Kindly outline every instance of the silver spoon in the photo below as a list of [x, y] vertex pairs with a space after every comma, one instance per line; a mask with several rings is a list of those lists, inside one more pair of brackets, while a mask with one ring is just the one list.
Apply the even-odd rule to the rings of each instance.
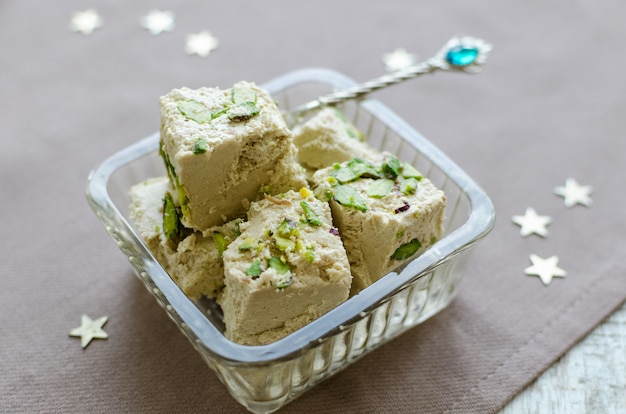
[[487, 60], [488, 55], [493, 46], [481, 39], [469, 36], [455, 36], [448, 41], [435, 55], [428, 59], [406, 68], [370, 80], [352, 87], [319, 97], [315, 99], [288, 111], [285, 115], [290, 125], [294, 125], [298, 119], [310, 112], [328, 106], [333, 106], [352, 99], [359, 99], [375, 91], [422, 75], [440, 71], [452, 71], [468, 73], [479, 73]]

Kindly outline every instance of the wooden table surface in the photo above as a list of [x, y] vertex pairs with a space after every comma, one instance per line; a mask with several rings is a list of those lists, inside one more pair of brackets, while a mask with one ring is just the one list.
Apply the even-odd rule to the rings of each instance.
[[561, 414], [626, 414], [626, 302], [614, 313], [533, 382], [528, 387], [501, 410], [499, 414], [538, 414], [542, 413]]

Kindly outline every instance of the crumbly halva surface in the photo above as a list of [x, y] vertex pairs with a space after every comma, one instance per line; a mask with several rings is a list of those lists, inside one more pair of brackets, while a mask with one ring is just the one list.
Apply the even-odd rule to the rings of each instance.
[[445, 194], [408, 163], [400, 162], [394, 155], [381, 154], [378, 162], [371, 162], [357, 158], [316, 172], [313, 179], [317, 184], [314, 190], [318, 197], [328, 200], [331, 206], [334, 223], [338, 228], [349, 258], [353, 277], [352, 294], [358, 293], [410, 258], [418, 255], [442, 237], [446, 200]]
[[182, 222], [187, 227], [202, 231], [246, 214], [246, 204], [260, 198], [272, 180], [276, 185], [271, 189], [277, 193], [300, 188], [305, 180], [303, 174], [277, 178], [275, 172], [277, 163], [288, 163], [297, 164], [290, 131], [275, 103], [269, 94], [251, 82], [237, 82], [231, 89], [207, 88], [192, 89], [186, 88], [175, 89], [160, 99], [161, 115], [161, 141], [160, 152], [164, 160], [172, 186], [176, 189], [182, 212]]
[[290, 191], [279, 197], [266, 196], [264, 200], [252, 203], [248, 212], [248, 221], [241, 226], [241, 235], [224, 251], [225, 281], [225, 292], [218, 300], [223, 310], [227, 337], [236, 342], [249, 345], [259, 345], [276, 341], [317, 318], [348, 299], [352, 279], [348, 259], [337, 229], [333, 227], [329, 205], [315, 198], [309, 190], [304, 188], [299, 192]]
[[298, 150], [298, 162], [310, 171], [324, 168], [336, 163], [347, 161], [355, 157], [366, 159], [376, 158], [378, 153], [366, 144], [363, 133], [347, 120], [342, 112], [337, 109], [328, 107], [321, 110], [309, 120], [294, 129], [293, 140]]
[[206, 297], [215, 298], [222, 292], [224, 285], [224, 270], [222, 254], [230, 242], [234, 240], [239, 233], [238, 227], [242, 219], [235, 219], [221, 226], [214, 226], [203, 233], [178, 227], [176, 235], [168, 234], [172, 232], [164, 222], [165, 202], [166, 194], [171, 194], [172, 189], [167, 177], [149, 179], [132, 187], [130, 191], [131, 201], [130, 216], [143, 239], [155, 257], [185, 294], [192, 298]]

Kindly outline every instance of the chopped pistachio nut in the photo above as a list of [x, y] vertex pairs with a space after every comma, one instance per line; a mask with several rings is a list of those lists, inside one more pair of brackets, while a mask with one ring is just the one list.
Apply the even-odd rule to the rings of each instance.
[[235, 226], [235, 234], [238, 238], [239, 235], [241, 235], [241, 230], [240, 226], [243, 221], [242, 219], [236, 219], [234, 224]]
[[402, 171], [401, 173], [402, 177], [407, 178], [413, 178], [419, 181], [423, 178], [423, 175], [414, 167], [410, 164], [406, 162], [405, 161], [402, 165]]
[[212, 113], [211, 117], [213, 117], [210, 119], [215, 119], [227, 113], [230, 107], [228, 106], [225, 107]]
[[316, 214], [311, 207], [305, 200], [301, 200], [300, 205], [304, 213], [305, 221], [307, 223], [312, 226], [319, 226], [323, 223], [322, 222], [318, 216]]
[[173, 199], [172, 194], [166, 191], [163, 201], [163, 232], [168, 240], [175, 240], [182, 236], [182, 226], [180, 220], [180, 212]]
[[367, 211], [367, 204], [365, 199], [355, 190], [347, 185], [342, 185], [340, 184], [333, 187], [334, 194], [333, 197], [338, 203], [347, 207], [352, 207], [358, 210], [363, 212]]
[[250, 250], [254, 249], [257, 245], [257, 241], [254, 238], [251, 237], [244, 239], [242, 243], [238, 247], [240, 251]]
[[202, 124], [210, 122], [213, 118], [211, 111], [203, 104], [194, 100], [188, 100], [178, 103], [178, 109], [186, 118], [194, 121], [198, 123]]
[[216, 231], [215, 230], [212, 234], [213, 239], [220, 256], [221, 257], [223, 253], [226, 249], [230, 243], [223, 234], [220, 233]]
[[394, 181], [390, 179], [384, 178], [385, 179], [375, 180], [370, 183], [367, 189], [367, 195], [371, 197], [377, 198], [381, 198], [385, 196], [392, 191], [394, 185]]
[[284, 274], [290, 271], [291, 271], [291, 267], [286, 263], [282, 261], [279, 257], [275, 256], [271, 256], [268, 262], [269, 267], [274, 269], [278, 275]]
[[163, 158], [164, 162], [168, 176], [171, 182], [177, 184], [175, 185], [179, 185], [179, 182], [178, 177], [174, 168], [167, 154], [163, 149], [163, 141], [161, 140], [159, 144], [159, 155]]
[[259, 277], [263, 270], [261, 266], [261, 263], [259, 259], [255, 259], [252, 263], [246, 271], [245, 270], [246, 275], [247, 275], [253, 278]]
[[289, 238], [292, 236], [296, 236], [299, 234], [299, 230], [297, 226], [297, 223], [291, 220], [285, 219], [277, 228], [278, 235], [284, 238]]
[[314, 263], [315, 259], [314, 246], [310, 245], [312, 246], [308, 246], [305, 251], [304, 254], [305, 259], [310, 263]]
[[289, 239], [276, 235], [272, 236], [272, 237], [274, 241], [274, 244], [278, 250], [283, 251], [281, 252], [288, 251], [293, 251], [296, 247], [296, 243], [293, 241]]
[[257, 101], [257, 95], [254, 90], [250, 88], [233, 86], [231, 93], [231, 99], [232, 103], [237, 104], [249, 102], [256, 103]]
[[334, 165], [334, 171], [330, 174], [340, 183], [345, 183], [350, 182], [362, 177], [374, 178], [378, 178], [379, 174], [374, 165], [367, 161], [357, 158], [353, 158], [344, 165]]
[[388, 175], [392, 178], [396, 178], [400, 174], [401, 166], [400, 162], [395, 156], [389, 156], [386, 160], [381, 167], [382, 172]]
[[299, 193], [302, 198], [306, 198], [312, 195], [313, 194], [310, 190], [305, 187], [302, 187], [299, 191]]
[[413, 239], [413, 240], [398, 247], [392, 255], [391, 258], [397, 260], [403, 260], [408, 258], [418, 251], [421, 246], [421, 242], [417, 239]]
[[186, 216], [189, 214], [188, 199], [186, 192], [183, 186], [179, 184], [177, 188], [178, 197], [182, 213]]
[[192, 148], [192, 152], [195, 154], [201, 154], [206, 152], [207, 150], [207, 145], [208, 145], [206, 140], [202, 138], [199, 138], [194, 144]]
[[228, 118], [232, 121], [238, 122], [247, 120], [260, 113], [260, 109], [256, 105], [254, 102], [242, 102], [244, 103], [239, 103], [232, 106], [228, 109], [227, 114]]
[[407, 195], [414, 194], [417, 188], [418, 184], [418, 180], [414, 178], [404, 178], [400, 177], [399, 180], [399, 184], [400, 190], [403, 194]]

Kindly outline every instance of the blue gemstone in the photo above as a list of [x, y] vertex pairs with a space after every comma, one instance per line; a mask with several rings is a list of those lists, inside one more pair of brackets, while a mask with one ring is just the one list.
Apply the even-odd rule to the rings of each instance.
[[448, 50], [445, 58], [451, 65], [458, 66], [466, 66], [472, 64], [476, 59], [478, 57], [479, 51], [477, 47], [464, 46], [462, 45], [458, 45]]

